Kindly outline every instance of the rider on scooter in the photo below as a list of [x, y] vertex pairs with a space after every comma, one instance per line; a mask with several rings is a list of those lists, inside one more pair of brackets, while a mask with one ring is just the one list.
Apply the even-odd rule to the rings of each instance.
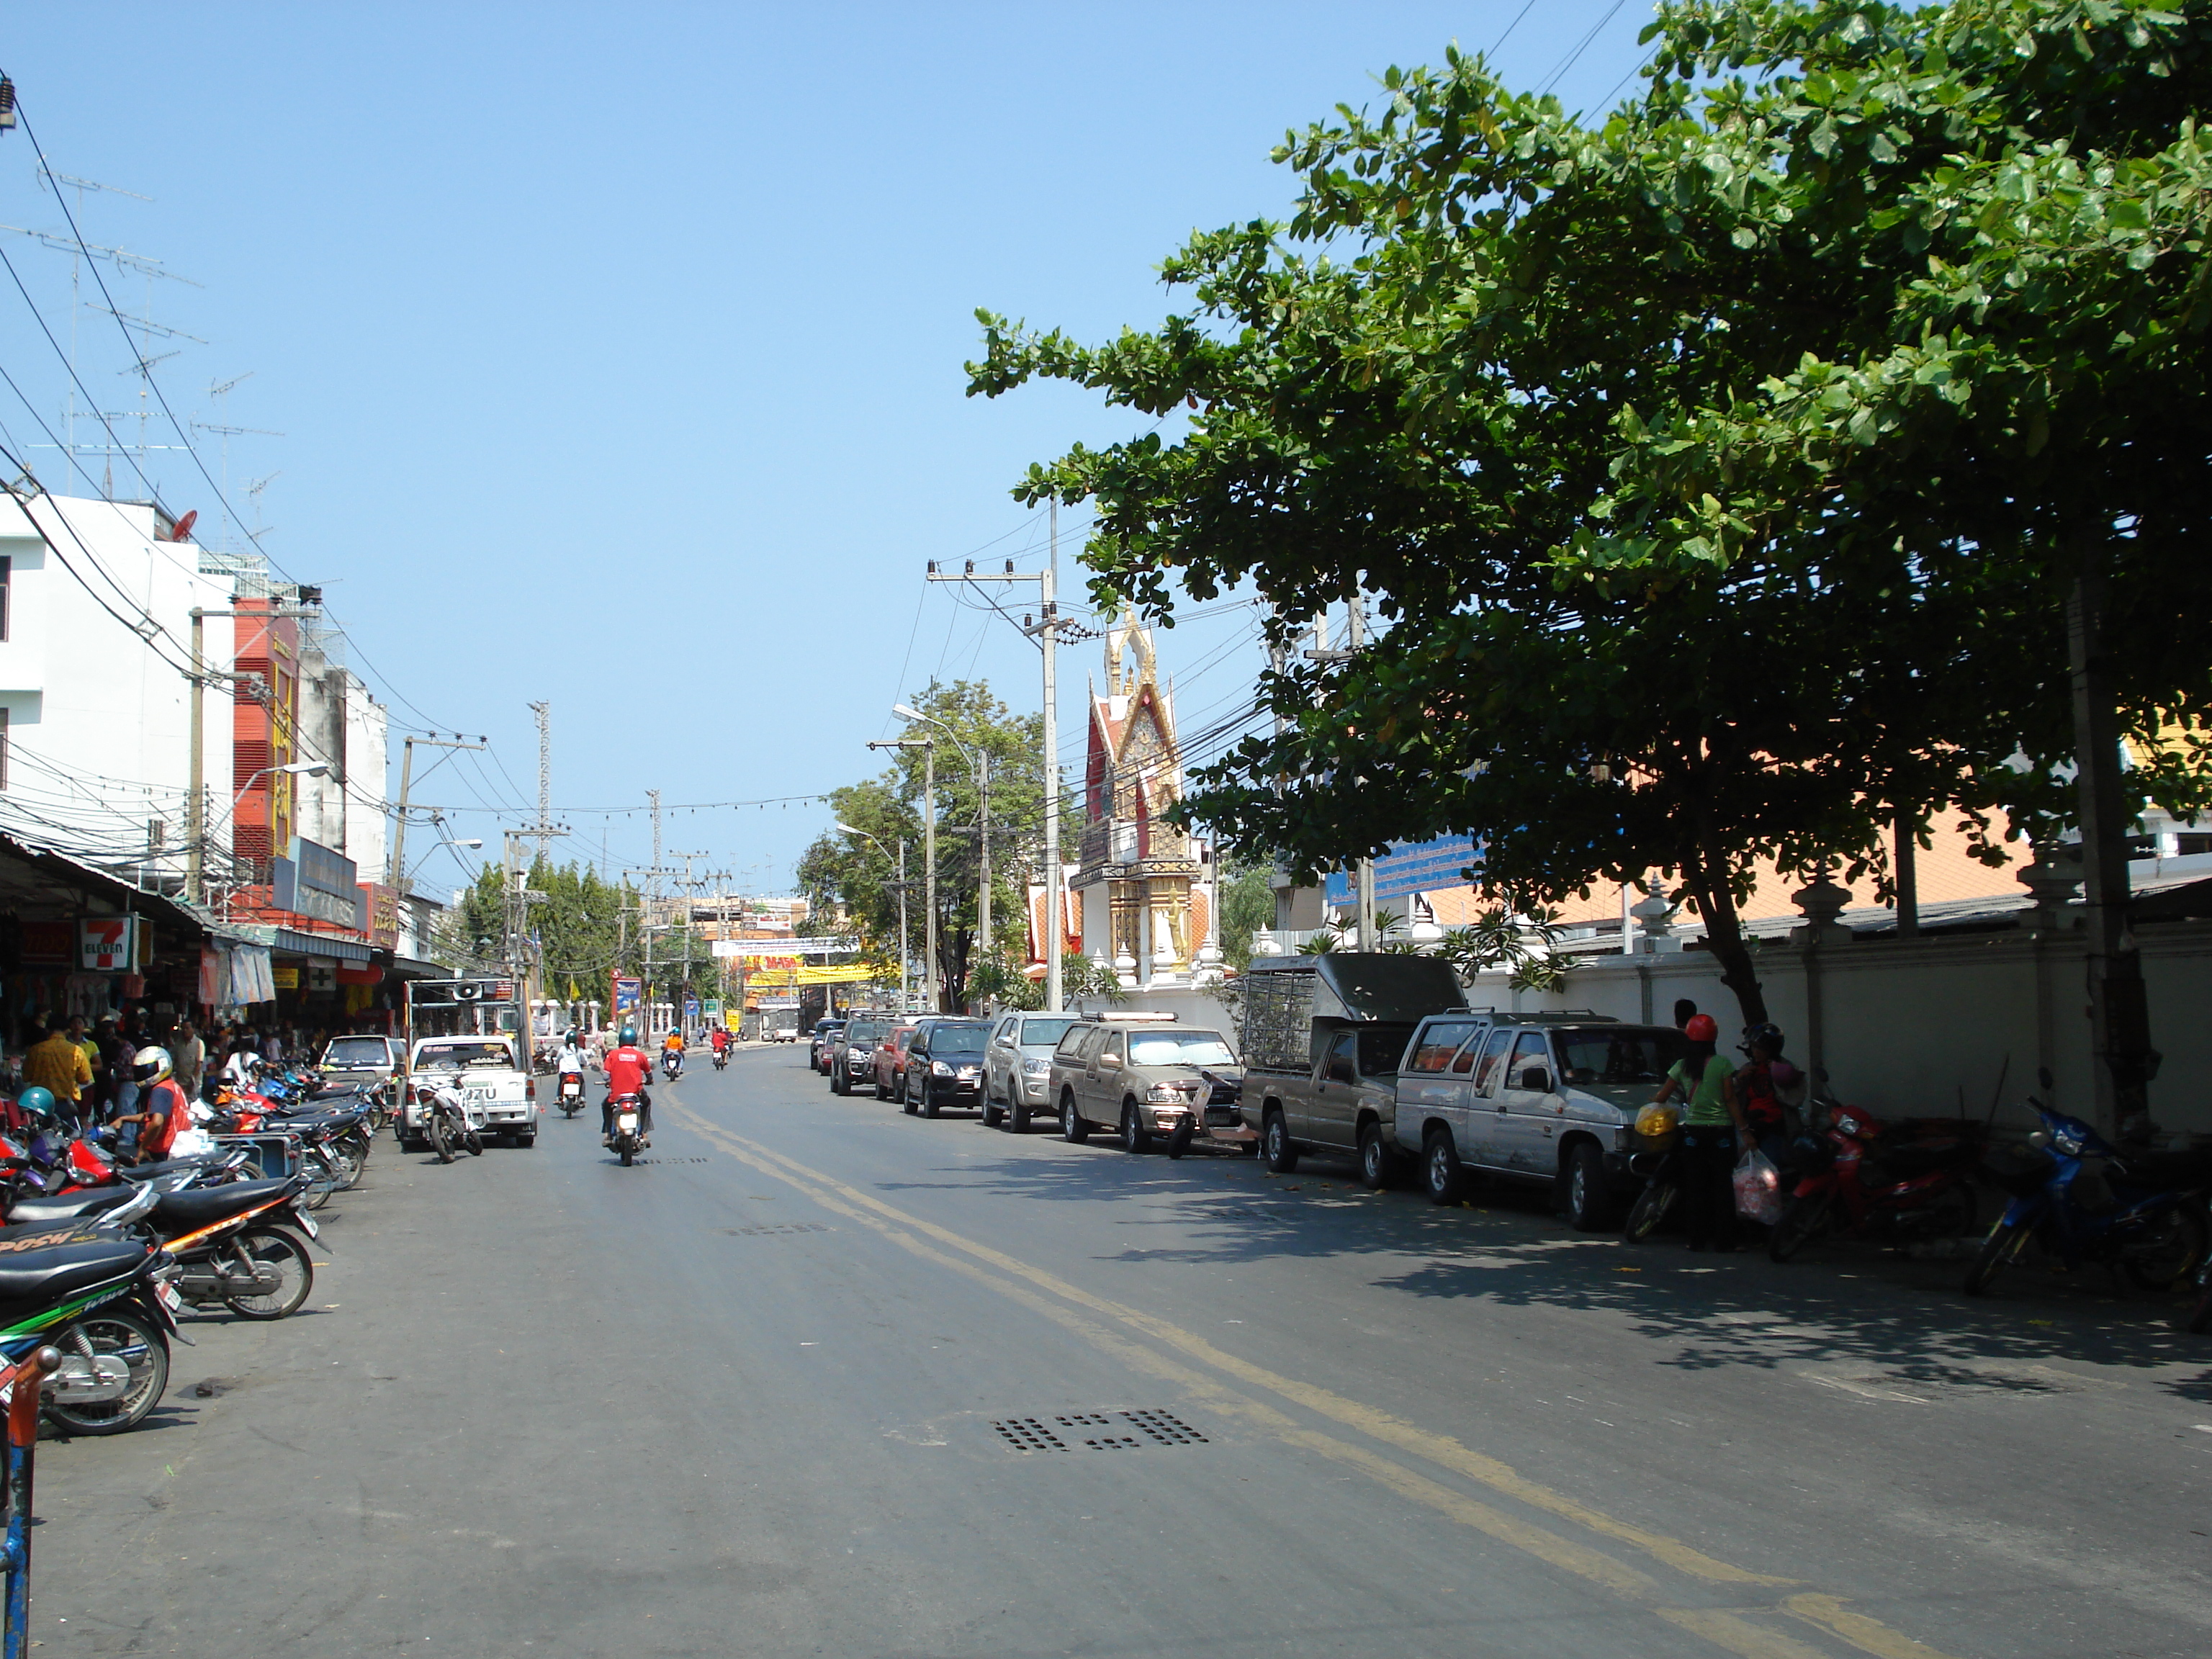
[[574, 1079], [578, 1097], [581, 1097], [584, 1054], [573, 1029], [566, 1035], [556, 1060], [556, 1098], [565, 1098], [570, 1079]]
[[672, 1082], [680, 1073], [684, 1062], [686, 1045], [679, 1030], [672, 1029], [666, 1035], [662, 1047], [661, 1060]]
[[718, 1025], [710, 1035], [710, 1043], [714, 1054], [718, 1061], [726, 1059], [731, 1042], [730, 1034], [726, 1028]]
[[604, 1065], [609, 1095], [603, 1103], [603, 1143], [611, 1145], [614, 1098], [622, 1095], [635, 1095], [640, 1103], [641, 1128], [648, 1146], [652, 1129], [651, 1102], [645, 1085], [651, 1076], [652, 1060], [636, 1044], [635, 1029], [626, 1025], [620, 1030], [618, 1045], [608, 1053]]

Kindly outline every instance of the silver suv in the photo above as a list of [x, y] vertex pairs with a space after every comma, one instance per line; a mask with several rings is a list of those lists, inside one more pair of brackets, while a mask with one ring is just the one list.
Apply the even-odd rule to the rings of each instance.
[[1052, 1108], [1048, 1079], [1053, 1053], [1059, 1042], [1080, 1017], [1012, 1011], [999, 1017], [994, 1025], [985, 1058], [982, 1120], [986, 1127], [1005, 1127], [1018, 1133], [1026, 1132], [1033, 1115], [1051, 1115]]
[[1169, 1157], [1179, 1158], [1196, 1137], [1244, 1149], [1255, 1139], [1241, 1124], [1237, 1105], [1243, 1071], [1227, 1040], [1217, 1030], [1180, 1026], [1171, 1015], [1124, 1015], [1083, 1020], [1072, 1026], [1054, 1050], [1047, 1082], [1066, 1140], [1083, 1142], [1097, 1126], [1116, 1130], [1125, 1151], [1134, 1153], [1148, 1151], [1155, 1134], [1166, 1137]]

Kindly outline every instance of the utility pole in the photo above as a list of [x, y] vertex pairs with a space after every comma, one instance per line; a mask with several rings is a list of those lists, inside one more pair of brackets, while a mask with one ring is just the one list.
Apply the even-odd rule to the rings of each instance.
[[402, 779], [388, 871], [388, 884], [404, 893], [404, 852], [411, 777], [412, 751], [418, 744], [463, 750], [483, 750], [486, 744], [410, 735], [404, 740]]
[[646, 792], [650, 800], [653, 821], [653, 861], [647, 893], [642, 896], [641, 928], [643, 955], [641, 988], [647, 1032], [649, 1036], [653, 1028], [652, 937], [653, 910], [658, 901], [662, 860], [662, 820], [659, 790], [652, 788]]
[[[1058, 633], [1066, 624], [1059, 616], [1056, 601], [1057, 543], [1057, 500], [1050, 502], [1050, 556], [1045, 569], [1018, 574], [1009, 559], [1001, 573], [977, 573], [971, 560], [962, 573], [939, 572], [935, 561], [929, 562], [929, 581], [1038, 583], [1040, 618], [1024, 617], [1023, 627], [1039, 643], [1042, 659], [1043, 873], [1048, 926], [1043, 945], [1046, 969], [1046, 1012], [1061, 1012], [1064, 998], [1061, 951], [1065, 935], [1060, 830], [1060, 776], [1057, 752], [1056, 684], [1054, 651]], [[936, 967], [933, 937], [928, 966], [933, 988]], [[933, 936], [934, 902], [930, 905], [929, 921]]]
[[538, 842], [538, 854], [541, 860], [550, 860], [550, 843], [553, 830], [550, 812], [550, 702], [539, 701], [527, 704], [536, 718], [538, 737], [538, 820], [533, 830]]
[[688, 1042], [690, 1034], [685, 1024], [684, 1006], [690, 996], [692, 902], [695, 885], [691, 868], [694, 860], [706, 857], [707, 854], [703, 852], [672, 852], [671, 857], [682, 859], [684, 862], [683, 939], [684, 942], [684, 963], [682, 986], [674, 1002], [677, 1029], [684, 1031]]
[[[1304, 653], [1308, 659], [1322, 664], [1340, 664], [1352, 659], [1364, 646], [1364, 594], [1356, 587], [1347, 606], [1346, 648], [1334, 650], [1329, 647], [1326, 611], [1316, 615], [1313, 626], [1314, 646]], [[1373, 860], [1364, 855], [1354, 861], [1352, 872], [1354, 887], [1356, 949], [1362, 952], [1376, 950]], [[1279, 736], [1285, 724], [1279, 716], [1277, 728]]]
[[978, 750], [980, 884], [977, 957], [979, 963], [990, 960], [992, 930], [992, 882], [989, 838], [989, 801], [990, 758], [988, 751]]
[[899, 897], [899, 914], [901, 978], [901, 1010], [903, 1014], [912, 1011], [911, 965], [908, 923], [908, 888], [905, 863], [905, 842], [902, 838], [897, 844], [897, 888]]

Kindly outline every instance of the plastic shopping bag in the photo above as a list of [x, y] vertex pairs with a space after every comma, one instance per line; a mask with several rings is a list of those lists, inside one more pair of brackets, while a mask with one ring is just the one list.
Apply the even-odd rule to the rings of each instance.
[[1779, 1218], [1783, 1206], [1779, 1170], [1764, 1153], [1754, 1148], [1737, 1164], [1732, 1176], [1736, 1211], [1740, 1217], [1771, 1226]]

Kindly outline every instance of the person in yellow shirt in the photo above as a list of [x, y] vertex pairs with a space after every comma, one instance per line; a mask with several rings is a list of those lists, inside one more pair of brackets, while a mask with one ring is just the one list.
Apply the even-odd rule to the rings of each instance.
[[[75, 1105], [93, 1081], [93, 1071], [82, 1050], [68, 1031], [56, 1030], [27, 1049], [21, 1066], [25, 1086], [44, 1086], [53, 1095], [57, 1102], [65, 1106]], [[74, 1028], [82, 1022], [71, 1022]]]

